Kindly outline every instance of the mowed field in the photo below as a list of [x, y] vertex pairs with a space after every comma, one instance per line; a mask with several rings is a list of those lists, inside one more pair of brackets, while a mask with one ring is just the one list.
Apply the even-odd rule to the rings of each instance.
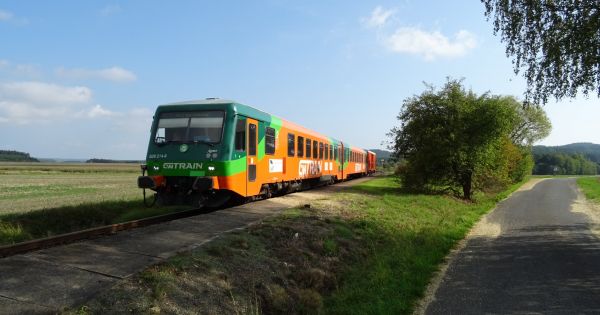
[[137, 187], [136, 180], [140, 173], [139, 165], [133, 164], [93, 164], [53, 163], [44, 164], [40, 163], [0, 163], [0, 215], [20, 213], [36, 210], [72, 206], [87, 203], [93, 203], [109, 201], [120, 201], [141, 200], [141, 190]]

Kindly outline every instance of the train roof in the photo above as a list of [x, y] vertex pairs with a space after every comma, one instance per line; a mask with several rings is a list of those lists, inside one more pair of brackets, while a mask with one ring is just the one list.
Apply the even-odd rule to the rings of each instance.
[[236, 101], [232, 100], [223, 99], [217, 98], [208, 98], [204, 99], [192, 100], [177, 102], [164, 104], [160, 106], [185, 105], [203, 105], [224, 104], [238, 104]]
[[[270, 122], [273, 116], [283, 121], [297, 129], [311, 135], [323, 137], [328, 137], [320, 133], [297, 124], [270, 114], [250, 106], [242, 104], [234, 100], [215, 98], [207, 98], [205, 99], [192, 100], [170, 103], [161, 105], [158, 107], [179, 106], [208, 105], [229, 105], [233, 106], [236, 112], [263, 121]], [[331, 137], [330, 139], [343, 144], [346, 147], [354, 149], [367, 151], [368, 150], [352, 146], [348, 143]]]

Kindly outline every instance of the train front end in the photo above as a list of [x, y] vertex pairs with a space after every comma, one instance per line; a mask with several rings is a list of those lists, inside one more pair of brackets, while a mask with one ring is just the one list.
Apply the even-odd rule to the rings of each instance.
[[143, 174], [138, 179], [138, 187], [155, 191], [155, 201], [162, 205], [185, 204], [200, 207], [204, 206], [217, 207], [229, 201], [232, 196], [230, 191], [219, 189], [219, 177], [226, 175], [228, 162], [231, 158], [234, 134], [235, 110], [235, 103], [227, 101], [211, 99], [207, 100], [177, 103], [159, 106], [156, 111], [153, 120], [145, 165], [142, 165]]

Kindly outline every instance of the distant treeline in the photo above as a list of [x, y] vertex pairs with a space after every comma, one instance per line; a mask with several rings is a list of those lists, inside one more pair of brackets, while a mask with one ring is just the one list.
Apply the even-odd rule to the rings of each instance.
[[373, 152], [378, 156], [376, 156], [378, 161], [379, 160], [383, 159], [387, 161], [388, 160], [391, 158], [392, 158], [392, 152], [384, 150], [376, 149], [368, 149]]
[[580, 154], [550, 153], [534, 155], [535, 165], [533, 171], [533, 175], [594, 175], [598, 174], [599, 165], [585, 157], [584, 155]]
[[10, 150], [0, 150], [0, 161], [7, 162], [39, 162], [39, 160], [35, 158], [31, 157], [29, 153], [22, 152]]
[[594, 175], [600, 173], [600, 145], [591, 143], [575, 143], [561, 146], [534, 146], [533, 151], [535, 163], [533, 174], [540, 175]]
[[94, 158], [87, 160], [86, 163], [123, 163], [138, 164], [143, 163], [143, 161], [133, 160], [119, 160], [103, 159]]

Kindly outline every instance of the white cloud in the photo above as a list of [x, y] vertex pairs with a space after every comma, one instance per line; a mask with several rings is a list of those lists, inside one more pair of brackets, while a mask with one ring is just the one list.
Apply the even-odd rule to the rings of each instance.
[[85, 103], [90, 101], [92, 96], [92, 90], [83, 86], [77, 86], [69, 87], [48, 83], [33, 81], [27, 81], [25, 82], [15, 82], [0, 84], [0, 100], [19, 100], [32, 103], [65, 104]]
[[14, 64], [7, 60], [0, 60], [0, 70], [8, 72], [13, 75], [18, 76], [32, 77], [36, 78], [41, 76], [41, 72], [37, 66], [32, 64]]
[[79, 68], [72, 69], [60, 68], [56, 70], [56, 73], [59, 77], [75, 79], [100, 79], [107, 80], [115, 82], [131, 82], [137, 79], [136, 75], [132, 72], [123, 68], [116, 66], [114, 66], [109, 68], [94, 70]]
[[108, 117], [118, 115], [118, 114], [119, 113], [113, 112], [102, 107], [101, 105], [97, 104], [91, 109], [87, 112], [87, 116], [91, 118], [102, 117]]
[[10, 12], [2, 10], [0, 10], [0, 21], [8, 21], [12, 19], [13, 19], [13, 14]]
[[363, 18], [362, 21], [363, 25], [368, 28], [378, 28], [384, 26], [389, 19], [391, 17], [395, 14], [395, 10], [384, 10], [382, 6], [377, 6], [371, 13], [371, 15], [367, 18]]
[[429, 32], [413, 27], [400, 27], [391, 35], [383, 37], [384, 43], [392, 52], [413, 54], [422, 56], [425, 60], [432, 61], [439, 57], [445, 57], [450, 58], [463, 56], [470, 50], [476, 47], [477, 43], [475, 36], [471, 33], [465, 30], [461, 30], [455, 34], [453, 40], [450, 39], [438, 31]]
[[51, 122], [64, 121], [69, 119], [85, 117], [92, 118], [110, 116], [113, 114], [99, 105], [91, 107], [92, 95], [92, 90], [83, 86], [63, 86], [49, 83], [33, 81], [26, 82], [13, 82], [0, 84], [0, 123], [25, 124], [41, 122]]

